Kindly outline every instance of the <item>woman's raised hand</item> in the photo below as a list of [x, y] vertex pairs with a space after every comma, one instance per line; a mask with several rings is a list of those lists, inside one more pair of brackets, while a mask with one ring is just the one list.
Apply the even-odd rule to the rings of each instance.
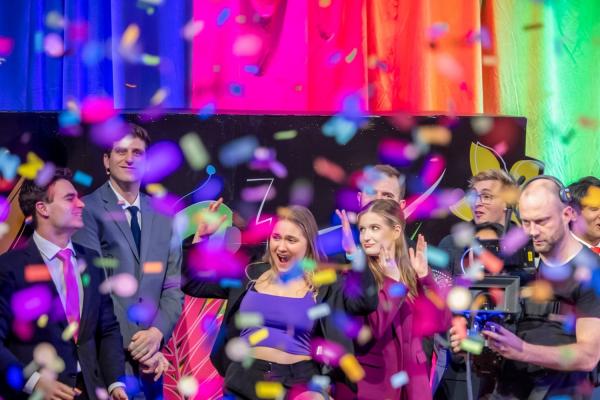
[[410, 262], [418, 277], [421, 278], [425, 277], [429, 272], [429, 267], [427, 263], [427, 243], [424, 238], [423, 235], [419, 234], [416, 246], [416, 249], [410, 248], [408, 249]]
[[350, 223], [347, 215], [345, 210], [336, 209], [336, 215], [340, 218], [342, 225], [342, 246], [344, 250], [347, 254], [353, 254], [357, 249], [353, 236]]
[[209, 236], [216, 232], [223, 223], [227, 219], [227, 215], [218, 216], [217, 212], [220, 206], [224, 202], [222, 197], [216, 201], [210, 204], [210, 205], [206, 210], [202, 210], [197, 217], [198, 219], [198, 226], [192, 243], [199, 243], [204, 237]]

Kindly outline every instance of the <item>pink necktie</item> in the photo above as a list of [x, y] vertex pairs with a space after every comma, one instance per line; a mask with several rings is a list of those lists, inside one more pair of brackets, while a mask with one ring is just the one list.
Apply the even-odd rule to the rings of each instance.
[[[79, 293], [74, 267], [71, 261], [71, 250], [67, 248], [59, 251], [56, 256], [62, 261], [65, 286], [66, 313], [67, 319], [69, 323], [77, 322], [77, 327], [79, 327], [80, 318]], [[77, 328], [73, 336], [77, 343], [79, 329]]]

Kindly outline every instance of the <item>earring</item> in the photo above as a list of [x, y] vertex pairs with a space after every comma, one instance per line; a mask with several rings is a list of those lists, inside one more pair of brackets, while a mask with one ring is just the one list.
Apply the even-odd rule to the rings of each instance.
[[106, 168], [106, 174], [109, 175], [110, 175], [110, 169], [108, 168]]

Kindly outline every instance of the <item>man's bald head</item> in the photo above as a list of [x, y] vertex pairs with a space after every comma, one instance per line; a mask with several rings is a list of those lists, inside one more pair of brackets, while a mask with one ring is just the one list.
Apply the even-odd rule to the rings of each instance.
[[572, 219], [573, 215], [571, 207], [561, 201], [559, 183], [549, 178], [541, 178], [533, 181], [526, 185], [521, 194], [519, 200], [519, 210], [524, 230], [532, 239], [535, 250], [543, 255], [549, 254], [566, 238], [569, 233], [569, 223]]

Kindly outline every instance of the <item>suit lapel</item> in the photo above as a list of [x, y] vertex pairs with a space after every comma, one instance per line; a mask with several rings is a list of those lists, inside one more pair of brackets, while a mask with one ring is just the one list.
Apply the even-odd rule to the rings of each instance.
[[[102, 187], [101, 195], [104, 203], [104, 207], [107, 212], [107, 218], [111, 219], [118, 227], [127, 241], [136, 259], [139, 263], [140, 258], [137, 247], [134, 240], [130, 225], [128, 224], [125, 212], [119, 204], [116, 196], [107, 182]], [[142, 232], [142, 241], [144, 236]]]
[[[140, 202], [142, 222], [141, 237], [141, 246], [140, 244], [141, 255], [140, 260], [147, 260], [147, 255], [149, 247], [152, 242], [151, 238], [155, 214], [150, 203], [149, 197], [144, 194], [140, 192]], [[139, 270], [140, 278], [143, 274], [143, 266], [141, 261], [140, 264], [140, 272]]]

